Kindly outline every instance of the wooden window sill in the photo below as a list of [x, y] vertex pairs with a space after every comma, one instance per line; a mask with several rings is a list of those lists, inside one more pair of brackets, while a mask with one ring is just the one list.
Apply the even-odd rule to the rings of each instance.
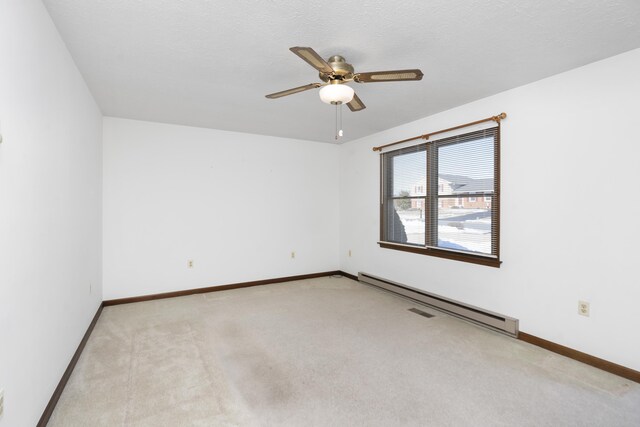
[[496, 258], [487, 257], [476, 255], [431, 248], [413, 246], [400, 244], [396, 244], [389, 242], [377, 242], [381, 248], [390, 249], [425, 255], [471, 263], [498, 268], [499, 268], [502, 262]]

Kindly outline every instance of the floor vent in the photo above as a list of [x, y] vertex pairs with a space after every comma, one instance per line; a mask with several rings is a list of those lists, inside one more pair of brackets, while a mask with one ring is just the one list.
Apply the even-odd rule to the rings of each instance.
[[410, 299], [451, 315], [465, 320], [517, 338], [518, 332], [518, 319], [513, 318], [489, 311], [453, 300], [434, 294], [429, 293], [416, 289], [385, 279], [360, 272], [358, 276], [359, 281]]
[[416, 308], [412, 308], [407, 310], [409, 311], [425, 317], [427, 318], [431, 318], [436, 316], [434, 315], [418, 309]]

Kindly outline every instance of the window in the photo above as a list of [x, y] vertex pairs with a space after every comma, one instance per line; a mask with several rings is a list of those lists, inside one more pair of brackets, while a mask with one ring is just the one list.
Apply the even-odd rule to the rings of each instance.
[[[396, 150], [382, 153], [381, 247], [499, 267], [499, 126]], [[419, 188], [423, 191], [408, 191]]]

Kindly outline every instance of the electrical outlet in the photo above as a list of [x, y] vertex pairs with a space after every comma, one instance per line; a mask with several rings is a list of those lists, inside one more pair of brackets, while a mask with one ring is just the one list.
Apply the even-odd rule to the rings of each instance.
[[188, 268], [192, 268], [194, 267], [194, 263], [193, 260], [188, 260], [187, 264]]
[[292, 251], [291, 254], [291, 259], [294, 259], [295, 257], [295, 251]]
[[0, 389], [0, 417], [1, 417], [3, 413], [4, 399], [4, 390]]
[[352, 255], [352, 251], [350, 248], [348, 251], [348, 256], [351, 257]]
[[587, 317], [591, 316], [590, 315], [590, 306], [589, 302], [582, 301], [578, 301], [578, 314]]

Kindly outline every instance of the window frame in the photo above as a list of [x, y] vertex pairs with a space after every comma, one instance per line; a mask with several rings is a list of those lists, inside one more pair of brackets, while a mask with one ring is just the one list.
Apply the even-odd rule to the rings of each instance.
[[[437, 155], [432, 154], [440, 147], [452, 144], [468, 142], [481, 138], [484, 131], [492, 128], [487, 128], [477, 131], [462, 133], [449, 137], [386, 152], [380, 154], [380, 232], [378, 244], [382, 248], [402, 251], [499, 268], [502, 262], [500, 258], [500, 127], [499, 123], [495, 130], [494, 139], [494, 186], [493, 193], [489, 196], [485, 194], [470, 196], [473, 197], [490, 197], [492, 205], [492, 254], [488, 255], [431, 246], [427, 246], [427, 237], [433, 227], [437, 227], [437, 218], [429, 218], [433, 211], [437, 212], [441, 198], [438, 191], [430, 193], [429, 189], [439, 190], [439, 183], [429, 178], [434, 174], [427, 172], [433, 167], [437, 177]], [[425, 208], [425, 246], [388, 241], [384, 241], [386, 223], [385, 211], [388, 207], [385, 198], [391, 201], [402, 198], [412, 199], [416, 198], [424, 200]], [[390, 171], [384, 168], [390, 169], [393, 162], [385, 162], [385, 156], [395, 156], [419, 151], [425, 151], [427, 168], [425, 196], [417, 196], [401, 197], [387, 196], [385, 185], [386, 178]]]

